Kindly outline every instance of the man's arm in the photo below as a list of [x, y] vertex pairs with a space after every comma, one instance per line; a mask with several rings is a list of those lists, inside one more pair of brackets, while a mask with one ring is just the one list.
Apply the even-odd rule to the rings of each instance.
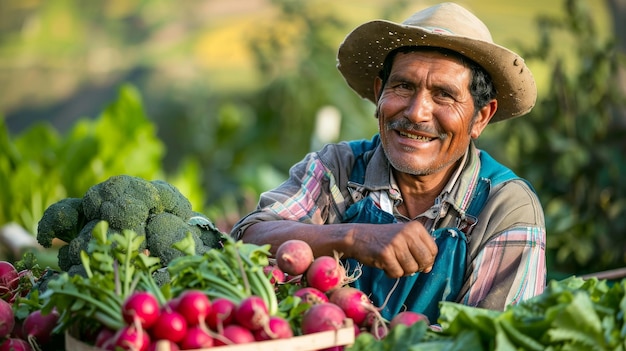
[[259, 222], [247, 227], [241, 240], [259, 245], [270, 244], [273, 253], [285, 241], [291, 239], [298, 239], [307, 242], [312, 248], [315, 256], [326, 255], [332, 256], [334, 251], [341, 253], [343, 258], [353, 258], [366, 265], [382, 269], [392, 278], [413, 274], [418, 271], [429, 272], [432, 268], [437, 252], [437, 247], [432, 237], [419, 222], [384, 224], [371, 224], [351, 223], [318, 225], [286, 220]]
[[492, 309], [503, 310], [507, 305], [514, 304], [543, 292], [546, 282], [546, 265], [545, 256], [546, 236], [543, 212], [537, 196], [526, 184], [517, 181], [508, 183], [498, 190], [486, 205], [478, 224], [471, 236], [482, 234], [482, 240], [473, 240], [470, 245], [470, 267], [459, 300], [464, 304]]

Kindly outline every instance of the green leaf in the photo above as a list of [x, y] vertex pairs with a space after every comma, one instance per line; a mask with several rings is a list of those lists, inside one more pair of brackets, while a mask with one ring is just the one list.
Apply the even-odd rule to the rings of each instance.
[[581, 291], [574, 293], [572, 303], [562, 309], [560, 314], [554, 320], [551, 329], [546, 332], [551, 342], [557, 342], [566, 341], [588, 346], [593, 349], [601, 349], [604, 344], [603, 332], [601, 328], [602, 324], [587, 293]]
[[185, 238], [173, 244], [173, 247], [188, 256], [192, 256], [196, 254], [196, 250], [195, 243], [193, 236], [191, 232], [187, 232]]

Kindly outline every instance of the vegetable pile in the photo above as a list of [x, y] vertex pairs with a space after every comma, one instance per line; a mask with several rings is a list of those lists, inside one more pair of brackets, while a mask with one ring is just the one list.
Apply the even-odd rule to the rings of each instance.
[[15, 264], [0, 261], [0, 351], [13, 350], [64, 350], [65, 334], [104, 350], [152, 351], [164, 344], [171, 350], [189, 350], [288, 338], [344, 328], [350, 319], [354, 328], [354, 344], [334, 346], [333, 350], [359, 351], [364, 350], [613, 350], [626, 351], [626, 279], [615, 283], [594, 279], [585, 280], [576, 277], [551, 282], [543, 294], [501, 311], [486, 310], [442, 301], [439, 321], [429, 321], [420, 313], [405, 311], [386, 321], [380, 314], [381, 306], [374, 306], [364, 293], [349, 286], [356, 276], [348, 276], [339, 255], [315, 257], [307, 242], [294, 239], [283, 243], [272, 257], [269, 245], [260, 246], [236, 241], [220, 231], [205, 217], [191, 210], [189, 203], [175, 188], [164, 182], [148, 182], [138, 178], [119, 176], [91, 188], [82, 199], [66, 199], [47, 208], [39, 226], [38, 241], [49, 246], [55, 238], [68, 242], [59, 253], [60, 272], [39, 268], [31, 254]]
[[62, 336], [52, 333], [57, 324], [59, 315], [56, 309], [47, 314], [43, 314], [38, 303], [31, 304], [24, 298], [32, 292], [36, 297], [42, 281], [51, 274], [50, 270], [42, 269], [37, 265], [35, 256], [31, 253], [27, 253], [22, 259], [15, 264], [5, 261], [0, 261], [0, 351], [24, 351], [39, 350], [37, 345], [44, 344], [53, 349], [63, 345]]
[[118, 175], [110, 178], [89, 188], [82, 198], [65, 198], [49, 206], [44, 212], [37, 229], [37, 240], [43, 247], [50, 248], [55, 239], [67, 244], [60, 248], [58, 256], [58, 264], [61, 270], [73, 273], [85, 273], [81, 261], [81, 251], [87, 251], [93, 228], [99, 221], [107, 221], [111, 232], [120, 232], [126, 229], [145, 237], [140, 249], [149, 251], [150, 255], [160, 258], [163, 265], [167, 265], [171, 260], [183, 254], [171, 246], [181, 240], [190, 232], [194, 240], [197, 253], [201, 254], [212, 248], [219, 247], [222, 235], [208, 218], [192, 210], [191, 202], [173, 186], [162, 180], [147, 181], [141, 178], [127, 175]]
[[[292, 278], [294, 282], [285, 282], [286, 276], [279, 267], [270, 263], [269, 246], [258, 246], [224, 238], [223, 247], [210, 250], [201, 255], [195, 253], [195, 242], [190, 234], [173, 246], [183, 254], [172, 260], [167, 267], [162, 268], [158, 258], [148, 256], [141, 249], [144, 237], [130, 230], [111, 233], [106, 221], [101, 221], [94, 226], [88, 248], [80, 255], [86, 275], [61, 272], [56, 278], [49, 281], [45, 292], [28, 300], [32, 304], [40, 304], [39, 314], [56, 316], [51, 334], [59, 335], [66, 331], [85, 342], [106, 350], [154, 350], [158, 343], [168, 343], [171, 350], [186, 350], [285, 338], [342, 328], [347, 315], [340, 307], [330, 302], [323, 292], [318, 293], [326, 299], [313, 304], [305, 298], [296, 295], [279, 299], [279, 291], [285, 293], [291, 289], [299, 289], [305, 285], [299, 277]], [[153, 276], [162, 269], [166, 269], [171, 280], [161, 286]]]

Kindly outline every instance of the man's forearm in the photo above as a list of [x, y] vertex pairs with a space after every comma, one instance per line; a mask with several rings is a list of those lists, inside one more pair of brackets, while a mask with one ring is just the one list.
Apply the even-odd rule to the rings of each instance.
[[323, 225], [307, 224], [294, 221], [282, 220], [280, 221], [269, 221], [256, 223], [248, 227], [243, 234], [241, 239], [245, 242], [261, 245], [270, 244], [272, 253], [275, 253], [278, 247], [284, 242], [291, 239], [298, 239], [307, 242], [311, 247], [315, 256], [328, 255], [333, 255], [333, 250], [347, 255], [351, 244], [350, 236], [352, 236], [354, 224], [339, 224]]

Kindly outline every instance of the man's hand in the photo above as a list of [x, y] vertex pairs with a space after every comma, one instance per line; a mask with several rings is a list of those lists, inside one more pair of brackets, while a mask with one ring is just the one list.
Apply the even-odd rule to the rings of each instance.
[[410, 275], [419, 272], [430, 272], [434, 263], [438, 250], [437, 246], [433, 238], [420, 222], [413, 221], [406, 223], [374, 225], [356, 225], [351, 236], [352, 244], [348, 254], [365, 265], [372, 266], [384, 270], [389, 277], [394, 278]]

